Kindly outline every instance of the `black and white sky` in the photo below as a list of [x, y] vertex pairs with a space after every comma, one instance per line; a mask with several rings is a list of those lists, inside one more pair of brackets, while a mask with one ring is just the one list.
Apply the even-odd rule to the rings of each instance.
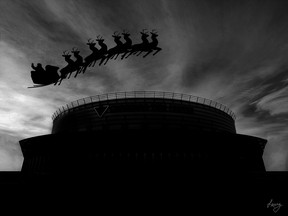
[[[268, 140], [263, 157], [267, 170], [288, 170], [288, 7], [288, 1], [273, 0], [126, 0], [0, 0], [0, 166], [0, 170], [21, 170], [23, 158], [18, 142], [21, 139], [50, 133], [52, 122], [51, 116], [57, 108], [69, 102], [85, 97], [108, 92], [138, 90], [153, 90], [179, 92], [208, 98], [224, 104], [231, 108], [237, 116], [236, 125], [238, 133], [262, 137]], [[133, 56], [123, 60], [109, 61], [107, 65], [89, 69], [84, 75], [80, 74], [76, 79], [64, 80], [60, 86], [50, 86], [34, 89], [26, 88], [33, 84], [30, 76], [31, 62], [54, 65], [63, 68], [66, 64], [61, 52], [77, 47], [85, 58], [90, 52], [86, 44], [88, 38], [94, 38], [101, 33], [109, 48], [115, 45], [111, 36], [114, 31], [128, 30], [131, 34], [134, 43], [141, 42], [139, 32], [144, 29], [157, 29], [159, 36], [159, 45], [163, 50], [153, 57], [142, 58]]]

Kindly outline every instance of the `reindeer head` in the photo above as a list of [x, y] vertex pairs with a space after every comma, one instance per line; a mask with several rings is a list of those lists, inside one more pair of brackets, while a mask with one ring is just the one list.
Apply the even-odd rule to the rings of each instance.
[[99, 34], [96, 39], [96, 40], [98, 43], [102, 43], [104, 40], [101, 35], [101, 38]]
[[68, 51], [68, 53], [66, 53], [67, 51], [68, 50], [64, 51], [62, 56], [66, 59], [70, 59], [71, 55], [70, 56]]
[[[87, 43], [85, 43], [89, 46], [95, 46], [97, 44], [93, 42], [95, 41], [93, 40], [90, 38], [89, 38]], [[92, 41], [91, 42], [91, 40], [92, 40]]]
[[114, 39], [120, 39], [121, 38], [120, 33], [116, 34], [118, 32], [116, 31], [115, 31], [112, 36]]
[[125, 37], [129, 37], [130, 35], [130, 33], [124, 29], [122, 33], [123, 36]]
[[73, 47], [71, 52], [75, 55], [73, 56], [79, 55], [80, 51], [77, 49], [74, 48], [76, 47]]
[[149, 35], [147, 31], [147, 29], [143, 29], [140, 33], [141, 33], [142, 37], [146, 37], [146, 39]]
[[154, 28], [150, 33], [152, 37], [157, 37], [158, 35], [158, 33]]

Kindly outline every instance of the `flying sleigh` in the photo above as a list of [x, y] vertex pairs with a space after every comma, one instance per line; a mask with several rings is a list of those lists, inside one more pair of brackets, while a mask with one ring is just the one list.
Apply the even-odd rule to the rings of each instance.
[[[74, 78], [76, 78], [78, 74], [84, 74], [88, 67], [94, 67], [97, 61], [99, 61], [99, 66], [103, 64], [104, 66], [109, 60], [116, 59], [121, 53], [121, 60], [128, 58], [130, 55], [134, 55], [138, 56], [142, 53], [145, 53], [144, 58], [153, 52], [153, 56], [163, 49], [158, 46], [157, 33], [154, 29], [150, 32], [151, 36], [151, 41], [148, 40], [149, 34], [145, 28], [140, 33], [142, 42], [138, 44], [132, 44], [132, 41], [130, 37], [130, 33], [124, 30], [121, 37], [121, 33], [114, 32], [112, 36], [116, 44], [117, 45], [109, 49], [105, 43], [103, 38], [98, 35], [96, 40], [100, 49], [96, 48], [96, 42], [90, 38], [86, 44], [87, 44], [92, 53], [84, 58], [80, 55], [80, 51], [74, 48], [72, 50], [73, 56], [75, 60], [71, 59], [70, 52], [64, 51], [62, 55], [67, 63], [66, 66], [59, 70], [59, 66], [45, 65], [45, 70], [39, 62], [35, 68], [33, 62], [31, 66], [34, 70], [31, 73], [31, 77], [34, 85], [27, 88], [35, 88], [42, 87], [54, 84], [55, 85], [60, 85], [63, 79], [69, 79], [72, 73], [75, 72]], [[124, 42], [120, 41], [123, 35]]]

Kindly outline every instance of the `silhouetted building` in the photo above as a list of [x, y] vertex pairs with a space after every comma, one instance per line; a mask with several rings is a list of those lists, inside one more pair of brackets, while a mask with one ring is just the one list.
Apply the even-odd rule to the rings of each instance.
[[52, 134], [24, 139], [20, 143], [24, 157], [22, 172], [39, 176], [67, 175], [78, 176], [111, 174], [121, 176], [125, 172], [142, 174], [149, 173], [160, 174], [166, 172], [184, 172], [188, 173], [195, 172], [265, 172], [262, 156], [266, 140], [259, 138], [235, 133], [235, 115], [228, 108], [221, 104], [210, 100], [190, 95], [166, 92], [141, 91], [121, 92], [98, 95], [77, 100], [58, 109], [52, 116], [53, 122]]

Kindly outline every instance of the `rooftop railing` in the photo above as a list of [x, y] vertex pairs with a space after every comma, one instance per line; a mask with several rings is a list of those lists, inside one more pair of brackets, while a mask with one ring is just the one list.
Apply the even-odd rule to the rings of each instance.
[[235, 114], [227, 107], [224, 105], [220, 103], [204, 98], [196, 96], [186, 94], [170, 92], [152, 91], [130, 91], [126, 92], [119, 92], [102, 94], [88, 97], [77, 100], [63, 106], [57, 109], [55, 113], [52, 116], [52, 120], [54, 120], [58, 117], [72, 109], [79, 106], [96, 102], [116, 99], [139, 98], [157, 98], [170, 99], [194, 102], [207, 105], [223, 111], [229, 115], [235, 120], [236, 118]]

